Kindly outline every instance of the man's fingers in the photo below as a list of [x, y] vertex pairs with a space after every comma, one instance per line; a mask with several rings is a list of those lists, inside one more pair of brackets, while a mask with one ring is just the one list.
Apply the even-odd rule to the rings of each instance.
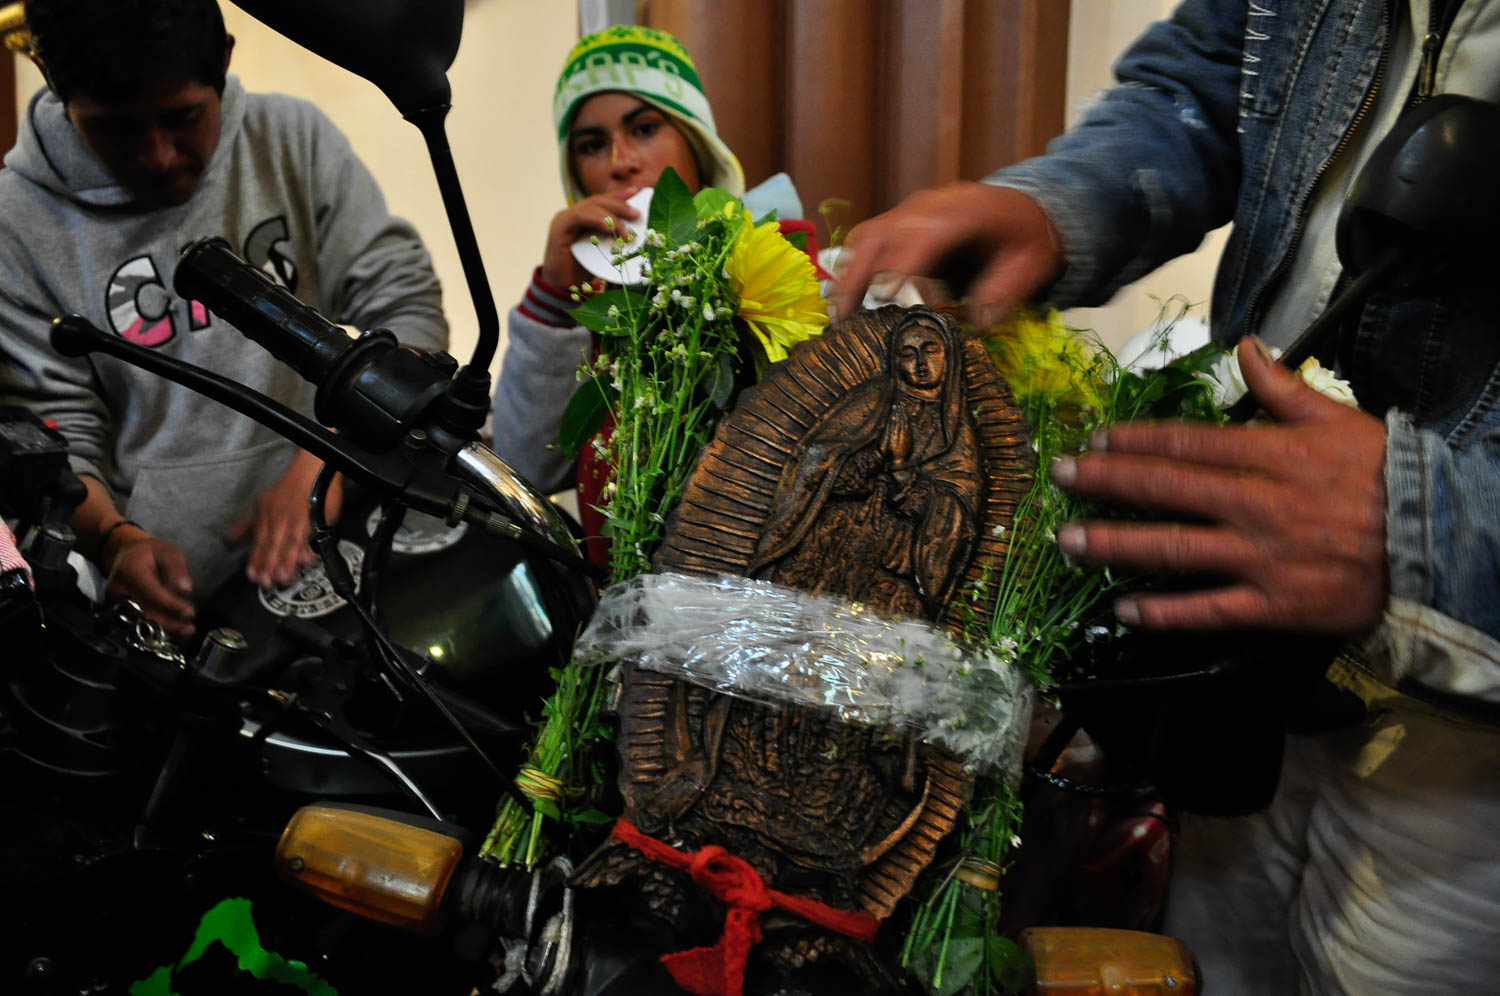
[[237, 518], [223, 536], [226, 545], [232, 547], [236, 546], [246, 541], [250, 536], [255, 520], [254, 508]]
[[181, 596], [170, 582], [142, 578], [133, 595], [151, 615], [166, 626], [170, 625], [191, 632], [195, 609], [192, 602]]
[[147, 614], [175, 636], [192, 634], [195, 609], [191, 600], [192, 586], [185, 559], [179, 550], [169, 544], [154, 540], [145, 540], [122, 551], [110, 576], [107, 589], [113, 595], [122, 595], [139, 603]]
[[192, 611], [191, 597], [193, 590], [191, 575], [184, 554], [176, 546], [164, 543], [157, 546], [155, 553], [158, 576], [166, 587], [180, 596], [179, 602], [190, 612]]
[[1238, 355], [1242, 375], [1249, 390], [1266, 412], [1279, 422], [1325, 419], [1342, 413], [1346, 406], [1323, 396], [1303, 382], [1297, 374], [1271, 358], [1260, 339], [1252, 336], [1243, 340]]
[[1090, 443], [1092, 451], [1118, 455], [1152, 457], [1226, 470], [1247, 470], [1271, 472], [1305, 458], [1301, 441], [1275, 426], [1219, 426], [1177, 422], [1138, 422], [1117, 424], [1095, 432]]
[[264, 516], [258, 521], [247, 574], [255, 582], [263, 586], [288, 584], [294, 577], [299, 565], [299, 551], [306, 538], [298, 529], [296, 522], [283, 517]]
[[969, 290], [969, 311], [974, 324], [981, 328], [993, 327], [1005, 319], [1051, 277], [1046, 262], [1021, 254], [1001, 254], [996, 256], [991, 266], [981, 273]]
[[307, 542], [307, 537], [310, 530], [299, 528], [296, 522], [287, 522], [282, 529], [278, 530], [273, 555], [274, 559], [271, 569], [278, 582], [284, 585], [291, 582], [304, 560], [303, 553], [310, 552]]
[[881, 236], [878, 251], [868, 241], [858, 248], [850, 250], [851, 260], [839, 281], [838, 300], [841, 318], [858, 309], [866, 291], [873, 282], [886, 275], [900, 280], [932, 274], [952, 247], [944, 233], [907, 227]]
[[1214, 526], [1189, 525], [1180, 523], [1116, 522], [1094, 520], [1065, 524], [1058, 532], [1059, 547], [1069, 556], [1141, 570], [1180, 573], [1233, 574], [1244, 570], [1257, 563], [1258, 551], [1245, 537], [1234, 531]]
[[876, 229], [859, 226], [852, 231], [845, 244], [842, 269], [837, 275], [835, 298], [838, 318], [844, 318], [858, 310], [870, 283], [875, 274], [883, 246], [883, 235]]
[[1234, 494], [1241, 499], [1246, 488], [1253, 486], [1246, 476], [1234, 470], [1202, 466], [1171, 459], [1112, 452], [1058, 458], [1052, 466], [1052, 480], [1077, 493], [1103, 499], [1172, 512], [1198, 519], [1219, 519], [1225, 504], [1225, 494]]
[[1263, 590], [1246, 583], [1215, 589], [1167, 594], [1133, 595], [1120, 598], [1115, 605], [1115, 615], [1124, 624], [1151, 629], [1218, 629], [1272, 625], [1285, 626], [1290, 622]]

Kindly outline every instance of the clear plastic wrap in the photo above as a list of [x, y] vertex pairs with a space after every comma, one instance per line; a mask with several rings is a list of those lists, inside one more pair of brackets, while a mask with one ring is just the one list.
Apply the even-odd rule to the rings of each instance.
[[960, 649], [947, 631], [921, 620], [883, 618], [867, 606], [834, 597], [810, 595], [767, 582], [738, 577], [701, 578], [656, 573], [611, 586], [604, 593], [590, 623], [575, 645], [576, 662], [603, 666], [620, 660], [721, 692], [765, 703], [832, 709], [848, 722], [907, 727], [924, 740], [948, 749], [975, 770], [1017, 774], [1031, 714], [1034, 691], [1020, 668], [991, 654]]

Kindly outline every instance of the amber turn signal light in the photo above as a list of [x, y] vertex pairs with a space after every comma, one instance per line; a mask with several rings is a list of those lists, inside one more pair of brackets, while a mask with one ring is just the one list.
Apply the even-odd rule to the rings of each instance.
[[373, 920], [422, 934], [435, 934], [442, 927], [444, 894], [463, 856], [463, 841], [435, 829], [442, 824], [398, 814], [353, 807], [314, 805], [300, 808], [285, 827], [274, 859], [280, 875], [323, 901]]
[[1195, 996], [1199, 982], [1191, 954], [1181, 941], [1165, 936], [1137, 931], [1099, 928], [1040, 927], [1023, 930], [1018, 941], [1034, 961], [1037, 996]]

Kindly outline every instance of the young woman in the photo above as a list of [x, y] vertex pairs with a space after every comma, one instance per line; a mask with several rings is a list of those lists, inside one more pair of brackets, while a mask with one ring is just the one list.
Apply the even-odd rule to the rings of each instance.
[[[601, 536], [603, 519], [594, 509], [603, 474], [587, 452], [576, 462], [556, 447], [562, 415], [578, 384], [576, 372], [593, 351], [592, 333], [570, 320], [570, 287], [595, 279], [572, 257], [571, 246], [582, 237], [609, 234], [616, 219], [635, 220], [639, 215], [625, 202], [642, 188], [654, 186], [663, 171], [671, 166], [694, 193], [703, 186], [722, 187], [738, 197], [745, 194], [744, 175], [738, 160], [718, 136], [711, 111], [690, 56], [673, 35], [650, 28], [619, 26], [584, 37], [567, 56], [553, 103], [567, 205], [549, 224], [542, 259], [522, 300], [509, 314], [509, 338], [494, 399], [494, 447], [497, 453], [542, 490], [551, 492], [578, 484], [580, 517], [587, 536]], [[800, 216], [800, 206], [777, 205], [783, 218]], [[765, 206], [751, 201], [752, 214], [764, 214]], [[599, 544], [591, 543], [591, 556], [599, 557]]]

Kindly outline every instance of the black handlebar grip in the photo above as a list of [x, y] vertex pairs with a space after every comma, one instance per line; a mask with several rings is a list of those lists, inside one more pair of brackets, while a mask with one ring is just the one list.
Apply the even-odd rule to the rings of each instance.
[[181, 297], [199, 301], [295, 370], [311, 383], [320, 385], [354, 341], [342, 327], [334, 324], [235, 253], [224, 239], [212, 236], [192, 243], [180, 257], [174, 278], [174, 288]]

